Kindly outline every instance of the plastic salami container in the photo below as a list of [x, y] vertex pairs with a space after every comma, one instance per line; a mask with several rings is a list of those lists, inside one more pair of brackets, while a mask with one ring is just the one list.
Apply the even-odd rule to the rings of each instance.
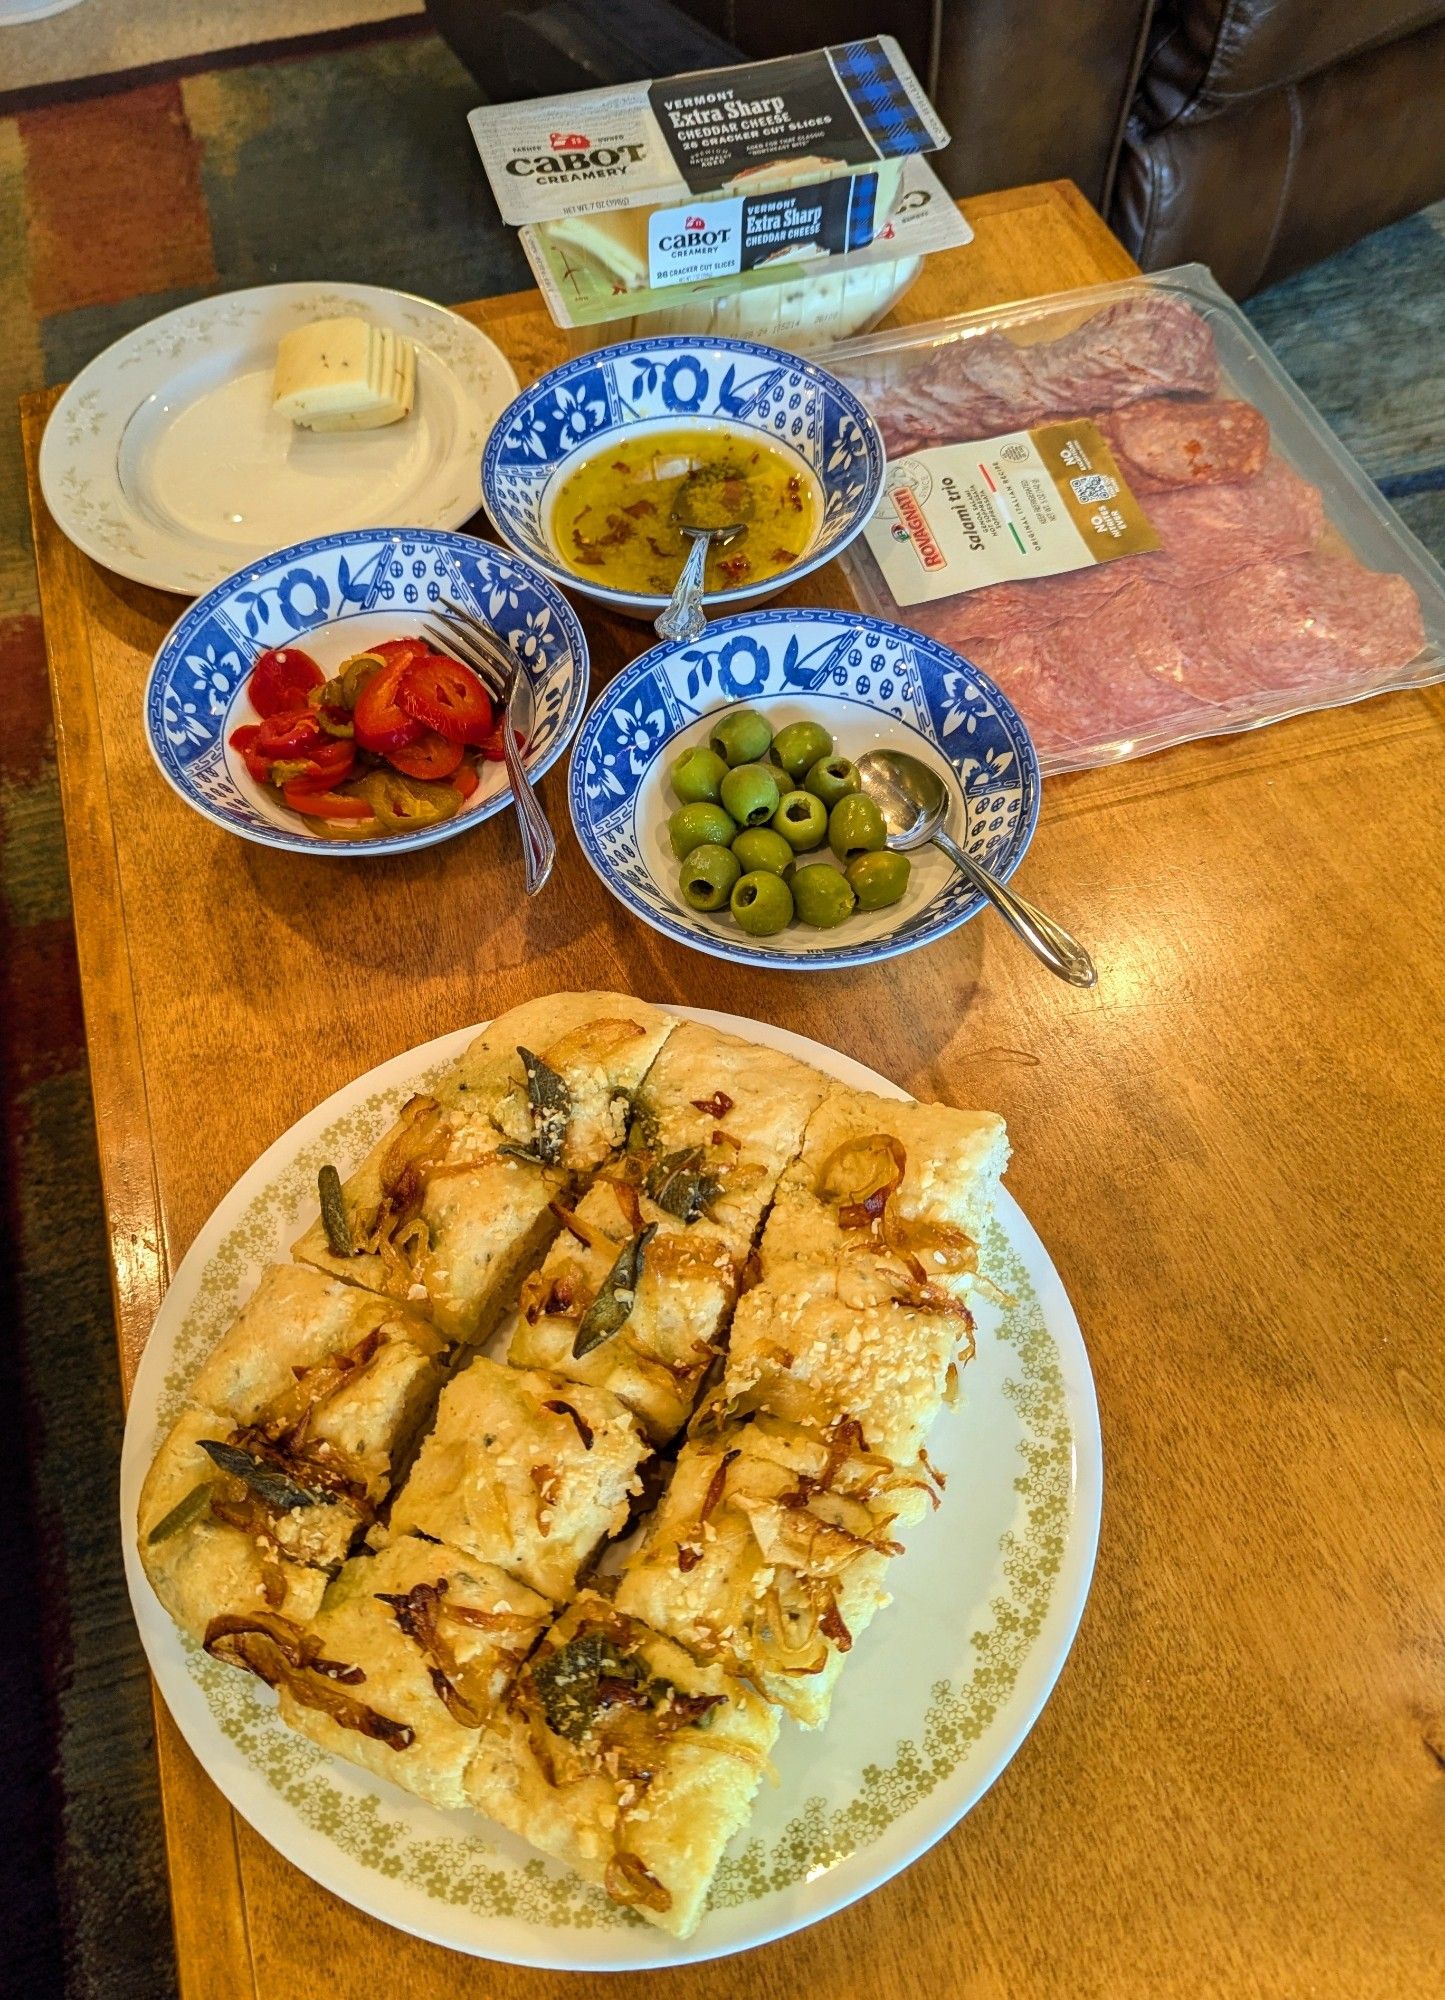
[[827, 364], [871, 404], [890, 452], [885, 492], [873, 521], [843, 559], [866, 610], [939, 638], [996, 680], [1027, 720], [1046, 770], [1084, 769], [1445, 676], [1445, 573], [1400, 520], [1202, 266], [1194, 265], [851, 341], [830, 351]]

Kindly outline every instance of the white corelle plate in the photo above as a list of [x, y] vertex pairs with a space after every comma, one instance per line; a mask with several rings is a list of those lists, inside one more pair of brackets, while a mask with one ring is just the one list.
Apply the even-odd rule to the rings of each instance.
[[[271, 551], [315, 535], [402, 522], [432, 529], [457, 529], [481, 507], [479, 460], [494, 422], [518, 391], [515, 373], [495, 343], [457, 314], [411, 295], [367, 285], [289, 283], [222, 294], [164, 314], [114, 343], [77, 375], [57, 404], [42, 439], [39, 472], [46, 503], [66, 534], [97, 562], [143, 583], [194, 596]], [[380, 430], [325, 434], [300, 431], [271, 408], [276, 347], [284, 334], [313, 320], [352, 313], [409, 336], [417, 346], [417, 393], [410, 416]]]
[[[121, 1473], [122, 1531], [130, 1596], [153, 1674], [186, 1740], [224, 1796], [263, 1837], [314, 1880], [386, 1923], [466, 1953], [533, 1966], [594, 1971], [691, 1963], [757, 1946], [817, 1921], [878, 1887], [948, 1832], [997, 1778], [1037, 1718], [1069, 1651], [1092, 1577], [1101, 1502], [1101, 1445], [1091, 1372], [1076, 1318], [1044, 1247], [1007, 1194], [985, 1260], [1015, 1301], [1008, 1309], [979, 1308], [978, 1355], [963, 1373], [963, 1396], [937, 1423], [928, 1450], [949, 1481], [942, 1509], [915, 1529], [888, 1579], [895, 1600], [857, 1642], [823, 1732], [785, 1724], [774, 1756], [780, 1783], [761, 1789], [754, 1818], [727, 1850], [699, 1931], [679, 1944], [478, 1816], [438, 1810], [330, 1756], [279, 1723], [270, 1691], [184, 1640], [152, 1593], [135, 1552], [133, 1525], [144, 1473], [198, 1366], [254, 1285], [264, 1263], [280, 1258], [314, 1212], [318, 1166], [357, 1159], [412, 1092], [469, 1043], [471, 1027], [394, 1057], [326, 1100], [272, 1145], [218, 1205], [177, 1270], [145, 1349], [129, 1408]], [[753, 1020], [681, 1007], [672, 1011], [791, 1054], [848, 1084], [904, 1098], [887, 1079], [819, 1043]]]

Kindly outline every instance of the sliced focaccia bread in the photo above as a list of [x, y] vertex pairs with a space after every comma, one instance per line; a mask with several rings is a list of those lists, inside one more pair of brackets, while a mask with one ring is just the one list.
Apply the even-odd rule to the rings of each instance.
[[937, 1495], [937, 1481], [922, 1459], [905, 1466], [863, 1449], [851, 1419], [838, 1420], [824, 1435], [763, 1417], [710, 1429], [685, 1443], [666, 1494], [650, 1522], [645, 1542], [627, 1561], [616, 1596], [617, 1608], [680, 1640], [698, 1658], [720, 1661], [808, 1727], [826, 1720], [835, 1681], [854, 1640], [888, 1600], [884, 1582], [888, 1560], [901, 1551], [897, 1531], [918, 1518]]
[[620, 1532], [642, 1487], [637, 1468], [650, 1451], [629, 1410], [608, 1391], [476, 1357], [442, 1393], [435, 1422], [391, 1508], [389, 1534], [421, 1533], [451, 1543], [481, 1561], [494, 1563], [552, 1599], [564, 1599], [603, 1540]]
[[857, 1259], [838, 1267], [782, 1266], [742, 1296], [734, 1316], [721, 1392], [723, 1408], [731, 1417], [758, 1412], [799, 1425], [821, 1438], [844, 1418], [856, 1425], [863, 1447], [902, 1464], [915, 1460], [961, 1363], [973, 1352], [972, 1320], [967, 1307], [929, 1286], [919, 1301], [911, 1280], [888, 1264]]
[[752, 1242], [782, 1172], [797, 1156], [808, 1123], [829, 1087], [818, 1071], [779, 1051], [746, 1042], [699, 1023], [683, 1022], [674, 1030], [636, 1094], [627, 1154], [639, 1180], [674, 1207], [689, 1196], [688, 1179], [703, 1179], [708, 1197], [700, 1205], [715, 1228], [746, 1246]]
[[597, 1180], [574, 1210], [563, 1210], [563, 1226], [541, 1268], [523, 1283], [509, 1356], [515, 1367], [545, 1367], [572, 1381], [609, 1389], [633, 1410], [654, 1444], [666, 1442], [685, 1422], [716, 1353], [748, 1251], [748, 1242], [715, 1227], [701, 1210], [689, 1220], [662, 1208], [631, 1178]]
[[506, 1142], [574, 1175], [596, 1170], [626, 1140], [634, 1095], [675, 1026], [673, 1017], [638, 999], [605, 992], [555, 994], [522, 1005], [496, 1018], [466, 1051], [459, 1064], [456, 1095], [481, 1111]]
[[[191, 1636], [202, 1640], [213, 1618], [276, 1611], [296, 1619], [308, 1618], [319, 1603], [331, 1570], [311, 1552], [334, 1548], [332, 1508], [318, 1496], [305, 1506], [282, 1508], [278, 1502], [300, 1497], [281, 1482], [267, 1489], [275, 1506], [267, 1507], [251, 1487], [225, 1472], [203, 1446], [208, 1443], [225, 1454], [235, 1427], [228, 1418], [188, 1409], [161, 1444], [141, 1491], [137, 1524], [139, 1555], [155, 1593], [174, 1621]], [[349, 1542], [359, 1523], [349, 1512], [339, 1520]]]
[[404, 1536], [379, 1553], [356, 1556], [344, 1566], [309, 1621], [235, 1618], [212, 1624], [207, 1649], [277, 1686], [282, 1718], [323, 1747], [445, 1808], [465, 1805], [463, 1776], [483, 1726], [552, 1614], [548, 1602], [506, 1574], [452, 1547]]
[[972, 1289], [979, 1247], [991, 1216], [1009, 1149], [1004, 1121], [995, 1114], [961, 1111], [948, 1106], [899, 1101], [836, 1086], [811, 1118], [800, 1154], [780, 1180], [761, 1246], [765, 1275], [787, 1259], [820, 1265], [861, 1254], [901, 1260], [917, 1280], [939, 1284], [962, 1298]]
[[745, 1820], [778, 1730], [776, 1710], [717, 1665], [700, 1665], [677, 1643], [622, 1615], [603, 1598], [588, 1593], [567, 1608], [517, 1675], [505, 1702], [480, 1733], [466, 1782], [469, 1798], [483, 1812], [605, 1889], [611, 1897], [677, 1937], [689, 1936], [699, 1921], [713, 1874], [727, 1842]]
[[323, 1174], [321, 1214], [292, 1250], [294, 1256], [356, 1284], [422, 1305], [450, 1336], [479, 1343], [487, 1338], [512, 1302], [522, 1275], [541, 1257], [557, 1226], [549, 1204], [623, 1145], [634, 1091], [672, 1025], [670, 1017], [624, 995], [554, 995], [499, 1016], [430, 1092], [412, 1097], [395, 1124], [342, 1185]]
[[444, 1345], [434, 1325], [407, 1310], [302, 1267], [272, 1265], [191, 1386], [192, 1409], [165, 1439], [145, 1485], [140, 1509], [140, 1554], [159, 1596], [185, 1628], [202, 1637], [210, 1617], [259, 1603], [273, 1610], [308, 1609], [327, 1578], [373, 1520], [434, 1405], [443, 1375]]

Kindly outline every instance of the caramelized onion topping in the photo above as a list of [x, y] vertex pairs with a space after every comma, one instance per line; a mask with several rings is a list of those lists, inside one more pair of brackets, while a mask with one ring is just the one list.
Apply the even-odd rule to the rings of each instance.
[[639, 1857], [629, 1851], [618, 1849], [610, 1859], [605, 1872], [604, 1889], [611, 1900], [626, 1907], [645, 1907], [660, 1913], [671, 1909], [673, 1899], [670, 1891], [648, 1870]]
[[583, 1446], [584, 1450], [591, 1450], [595, 1434], [593, 1429], [570, 1402], [560, 1399], [553, 1399], [543, 1403], [542, 1408], [552, 1413], [568, 1417], [575, 1426]]
[[316, 1641], [293, 1623], [272, 1614], [225, 1615], [211, 1620], [205, 1635], [205, 1649], [216, 1658], [249, 1671], [273, 1687], [284, 1687], [300, 1705], [328, 1715], [337, 1723], [399, 1751], [408, 1748], [414, 1740], [413, 1728], [386, 1716], [343, 1689], [337, 1682], [353, 1684], [364, 1679], [362, 1669], [319, 1658]]

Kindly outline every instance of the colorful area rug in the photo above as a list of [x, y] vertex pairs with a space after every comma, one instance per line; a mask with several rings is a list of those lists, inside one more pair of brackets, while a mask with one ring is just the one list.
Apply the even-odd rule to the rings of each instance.
[[[32, 2000], [164, 2000], [174, 1984], [146, 1681], [122, 1586], [114, 1502], [121, 1415], [46, 684], [13, 409], [21, 391], [65, 378], [122, 332], [179, 303], [228, 287], [308, 276], [390, 284], [446, 301], [526, 283], [523, 256], [492, 212], [463, 118], [479, 93], [440, 42], [426, 35], [197, 73], [0, 117], [0, 1174], [5, 1200], [0, 1270], [0, 1571], [7, 1583], [0, 1660], [6, 1707], [0, 1805], [8, 1852], [0, 1883], [0, 1987]], [[1445, 395], [1433, 322], [1445, 289], [1445, 205], [1390, 230], [1251, 303], [1256, 324], [1426, 542], [1445, 556]]]

